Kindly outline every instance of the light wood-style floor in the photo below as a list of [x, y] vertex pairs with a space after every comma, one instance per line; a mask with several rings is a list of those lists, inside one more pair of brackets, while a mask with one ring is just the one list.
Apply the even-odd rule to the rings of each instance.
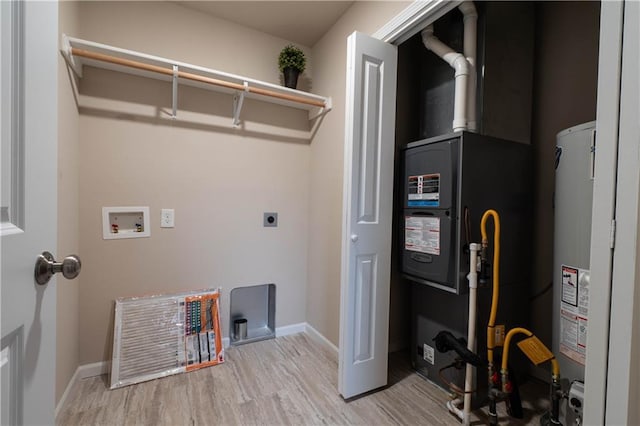
[[[319, 424], [340, 425], [460, 425], [459, 421], [449, 413], [444, 406], [448, 394], [411, 371], [407, 356], [400, 353], [390, 355], [389, 372], [389, 385], [380, 391], [346, 402], [339, 395], [337, 389], [338, 356], [330, 348], [311, 339], [308, 335], [303, 333], [229, 348], [227, 348], [225, 364], [109, 391], [106, 376], [83, 379], [72, 389], [70, 398], [57, 417], [57, 425], [311, 425]], [[544, 385], [533, 382], [522, 387], [521, 391], [525, 397], [528, 392], [538, 395], [533, 403], [525, 401], [525, 419], [515, 421], [502, 414], [500, 424], [536, 424], [547, 403], [544, 399], [547, 391]], [[474, 425], [487, 424], [486, 409], [474, 412]]]

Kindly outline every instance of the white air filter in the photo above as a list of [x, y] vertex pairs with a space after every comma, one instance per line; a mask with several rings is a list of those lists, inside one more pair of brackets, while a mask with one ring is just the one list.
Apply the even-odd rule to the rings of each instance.
[[113, 353], [111, 376], [111, 389], [217, 364], [225, 360], [219, 321], [219, 290], [201, 290], [187, 293], [116, 299]]

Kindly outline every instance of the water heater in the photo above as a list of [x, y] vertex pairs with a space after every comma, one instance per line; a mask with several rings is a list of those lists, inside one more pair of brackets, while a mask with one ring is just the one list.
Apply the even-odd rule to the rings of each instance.
[[[589, 122], [562, 131], [557, 135], [556, 158], [556, 169], [554, 229], [553, 312], [553, 351], [557, 356], [562, 376], [570, 382], [583, 382], [586, 350], [586, 337], [588, 326], [589, 275], [595, 144], [595, 122]], [[565, 424], [572, 424], [573, 410], [567, 410], [567, 419]], [[579, 407], [569, 406], [579, 414], [581, 410], [581, 402]]]

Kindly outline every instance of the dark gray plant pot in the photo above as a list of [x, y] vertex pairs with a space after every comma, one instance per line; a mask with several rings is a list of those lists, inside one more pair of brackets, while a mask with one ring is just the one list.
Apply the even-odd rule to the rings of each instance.
[[284, 86], [288, 88], [296, 89], [297, 88], [297, 84], [299, 73], [298, 69], [290, 67], [287, 67], [283, 69], [284, 81]]

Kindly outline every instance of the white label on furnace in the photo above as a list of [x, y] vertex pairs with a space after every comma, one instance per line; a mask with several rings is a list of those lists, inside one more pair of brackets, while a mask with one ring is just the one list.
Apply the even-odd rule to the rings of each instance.
[[440, 218], [434, 217], [412, 216], [405, 216], [405, 249], [407, 250], [436, 255], [440, 255]]
[[434, 365], [435, 361], [435, 353], [434, 348], [426, 344], [423, 344], [423, 359], [433, 365]]
[[439, 206], [440, 180], [440, 174], [426, 174], [424, 175], [408, 176], [408, 200], [427, 200], [433, 202], [424, 204], [422, 205], [435, 207]]
[[588, 326], [589, 279], [589, 270], [580, 269], [562, 264], [561, 276], [562, 294], [560, 313], [560, 352], [566, 356], [583, 365], [585, 364], [586, 352], [586, 338]]

